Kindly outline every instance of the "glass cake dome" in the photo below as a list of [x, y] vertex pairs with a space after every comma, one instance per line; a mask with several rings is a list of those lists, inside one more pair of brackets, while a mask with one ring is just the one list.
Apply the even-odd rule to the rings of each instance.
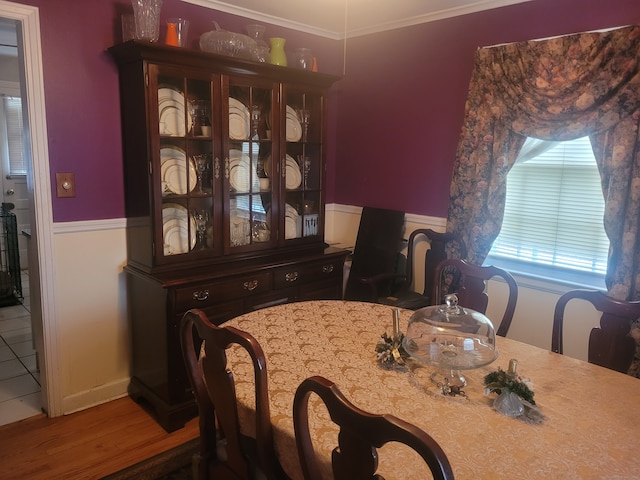
[[415, 311], [408, 321], [408, 326], [403, 342], [403, 348], [410, 356], [420, 362], [439, 369], [431, 375], [431, 380], [438, 385], [454, 385], [459, 387], [466, 386], [466, 380], [460, 371], [484, 366], [493, 362], [499, 356], [495, 343], [495, 332], [492, 322], [483, 314], [471, 309], [459, 306], [457, 294], [446, 295], [444, 305], [429, 306]]

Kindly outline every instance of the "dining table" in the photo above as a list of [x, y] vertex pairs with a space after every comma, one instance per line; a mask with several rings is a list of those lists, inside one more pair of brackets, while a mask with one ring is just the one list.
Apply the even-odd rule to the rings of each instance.
[[[640, 379], [508, 338], [496, 337], [497, 359], [488, 365], [463, 371], [467, 382], [462, 395], [447, 395], [429, 379], [433, 369], [427, 364], [409, 361], [408, 368], [385, 368], [379, 363], [376, 348], [383, 333], [392, 334], [394, 308], [380, 304], [335, 300], [313, 300], [274, 306], [242, 315], [223, 323], [250, 333], [260, 344], [266, 356], [270, 410], [276, 452], [285, 471], [293, 480], [302, 478], [295, 440], [292, 412], [295, 390], [306, 377], [318, 375], [333, 381], [350, 402], [367, 412], [393, 415], [417, 426], [429, 434], [444, 449], [457, 479], [640, 479]], [[484, 376], [499, 369], [507, 370], [511, 359], [517, 360], [517, 370], [533, 391], [539, 417], [534, 422], [528, 417], [508, 417], [492, 408], [496, 395], [485, 390]], [[419, 456], [404, 445], [389, 443], [379, 449], [379, 472], [387, 479], [430, 478], [429, 470]], [[332, 423], [319, 398], [314, 396], [310, 404], [309, 421], [313, 440], [324, 478], [331, 478], [330, 453], [337, 445], [337, 426]], [[242, 430], [251, 435], [251, 419], [255, 412], [250, 362], [239, 349], [230, 349], [228, 359], [233, 362]], [[404, 333], [413, 311], [400, 309], [400, 331]]]

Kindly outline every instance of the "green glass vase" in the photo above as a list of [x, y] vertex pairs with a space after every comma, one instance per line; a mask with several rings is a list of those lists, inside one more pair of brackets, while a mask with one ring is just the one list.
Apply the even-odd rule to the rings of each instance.
[[270, 39], [271, 48], [270, 53], [270, 60], [273, 65], [287, 66], [287, 59], [284, 47], [286, 40], [280, 37], [274, 37]]

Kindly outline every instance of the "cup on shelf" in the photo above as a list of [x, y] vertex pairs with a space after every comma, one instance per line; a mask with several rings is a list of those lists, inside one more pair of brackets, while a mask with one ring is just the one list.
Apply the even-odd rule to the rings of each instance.
[[159, 35], [159, 22], [160, 12], [162, 4], [162, 0], [131, 0], [134, 12], [135, 24], [135, 38], [142, 41], [154, 42], [158, 41]]
[[297, 48], [295, 51], [295, 64], [296, 68], [308, 70], [313, 70], [313, 63], [314, 57], [311, 52], [310, 48]]
[[185, 19], [181, 18], [170, 18], [167, 22], [167, 26], [166, 39], [165, 44], [170, 45], [182, 47], [186, 46], [187, 35], [189, 26], [189, 21]]
[[122, 41], [126, 42], [135, 38], [136, 32], [135, 23], [135, 19], [133, 14], [121, 14], [122, 36]]

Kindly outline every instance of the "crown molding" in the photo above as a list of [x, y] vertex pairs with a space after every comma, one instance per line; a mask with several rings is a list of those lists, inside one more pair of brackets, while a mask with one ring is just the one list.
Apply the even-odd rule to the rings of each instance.
[[[353, 28], [349, 28], [349, 16], [356, 18], [364, 18], [358, 14], [356, 7], [347, 5], [349, 0], [345, 0], [345, 8], [333, 17], [335, 22], [334, 26], [325, 25], [321, 26], [296, 21], [253, 9], [238, 6], [219, 0], [181, 0], [184, 2], [252, 19], [258, 21], [280, 26], [331, 39], [338, 40], [382, 32], [469, 14], [531, 1], [534, 0], [480, 0], [473, 3], [393, 20], [382, 22], [369, 21], [367, 25], [360, 26], [356, 24]], [[416, 0], [420, 2], [425, 0]]]

